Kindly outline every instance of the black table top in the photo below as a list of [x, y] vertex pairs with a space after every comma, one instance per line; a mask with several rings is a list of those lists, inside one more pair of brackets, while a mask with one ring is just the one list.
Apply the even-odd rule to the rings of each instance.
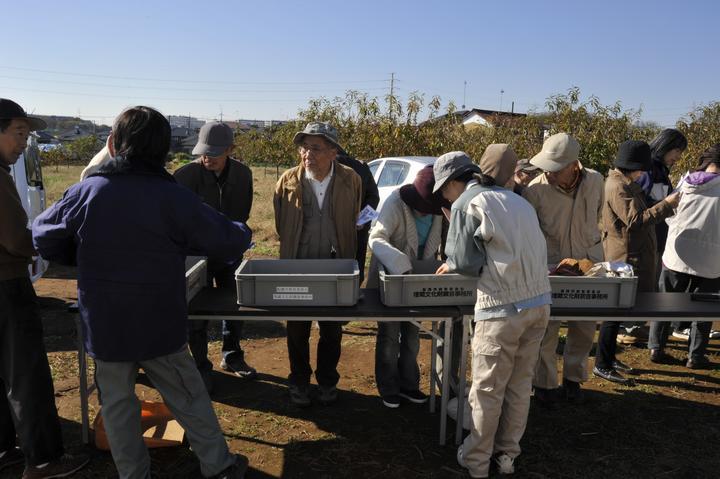
[[429, 317], [458, 317], [460, 313], [458, 307], [454, 306], [422, 307], [389, 307], [381, 304], [378, 289], [361, 289], [361, 298], [355, 306], [341, 306], [321, 307], [303, 306], [291, 307], [259, 306], [253, 307], [241, 306], [237, 304], [237, 292], [233, 289], [222, 289], [204, 288], [189, 302], [189, 315], [218, 316], [266, 316], [270, 317], [281, 316], [346, 317], [414, 317], [418, 318]]
[[[716, 302], [697, 301], [691, 300], [689, 293], [638, 293], [634, 307], [626, 309], [614, 308], [563, 308], [553, 307], [550, 314], [555, 317], [588, 316], [609, 317], [649, 317], [668, 318], [717, 317], [720, 321], [720, 303]], [[474, 311], [472, 306], [461, 306], [460, 309], [463, 315], [471, 315]]]
[[[189, 303], [189, 314], [194, 315], [219, 316], [269, 316], [362, 317], [456, 317], [460, 315], [473, 315], [474, 306], [400, 307], [389, 307], [381, 304], [378, 289], [362, 289], [360, 301], [354, 306], [310, 307], [285, 307], [265, 306], [251, 307], [241, 306], [236, 303], [236, 291], [232, 289], [221, 289], [205, 288]], [[720, 321], [720, 303], [691, 300], [689, 293], [638, 293], [634, 307], [629, 309], [609, 308], [552, 308], [551, 315], [555, 317], [591, 316], [604, 317], [647, 317], [670, 318], [715, 317]]]

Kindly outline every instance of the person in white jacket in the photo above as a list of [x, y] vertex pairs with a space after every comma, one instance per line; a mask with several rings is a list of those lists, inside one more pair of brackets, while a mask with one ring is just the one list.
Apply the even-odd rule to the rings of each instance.
[[[434, 179], [432, 166], [427, 166], [420, 171], [412, 184], [405, 185], [392, 193], [384, 204], [379, 217], [370, 232], [369, 243], [372, 255], [367, 287], [377, 287], [379, 263], [383, 265], [387, 273], [394, 275], [412, 273], [414, 260], [424, 260], [437, 259], [440, 251], [442, 223], [441, 201], [439, 195], [433, 196]], [[426, 402], [427, 396], [419, 390], [419, 368], [417, 362], [419, 347], [419, 332], [417, 327], [410, 322], [379, 322], [378, 327], [375, 357], [375, 370], [377, 386], [384, 405], [389, 408], [398, 408], [403, 400], [418, 404]]]
[[[687, 176], [680, 188], [682, 195], [675, 215], [666, 220], [669, 227], [668, 235], [662, 260], [663, 265], [660, 277], [660, 290], [664, 292], [720, 292], [720, 256], [716, 255], [720, 247], [720, 144], [715, 144], [701, 155], [698, 168]], [[686, 366], [691, 369], [706, 369], [712, 366], [706, 355], [712, 322], [693, 321], [691, 325], [688, 358]], [[669, 322], [652, 322], [648, 345], [651, 361], [658, 363], [666, 362], [668, 358], [664, 351], [670, 329]]]
[[511, 191], [497, 185], [505, 185], [514, 172], [515, 161], [500, 148], [494, 147], [481, 163], [482, 175], [466, 170], [473, 163], [464, 152], [448, 153], [438, 158], [434, 166], [436, 188], [452, 205], [450, 224], [445, 252], [448, 258], [437, 273], [454, 272], [477, 278], [477, 299], [474, 316], [475, 324], [472, 342], [472, 385], [469, 396], [472, 414], [471, 431], [457, 451], [457, 461], [475, 478], [488, 477], [491, 462], [496, 463], [499, 474], [513, 474], [515, 459], [521, 454], [520, 442], [525, 430], [529, 409], [533, 373], [550, 314], [551, 290], [547, 272], [547, 255], [546, 242], [535, 211], [529, 203]]

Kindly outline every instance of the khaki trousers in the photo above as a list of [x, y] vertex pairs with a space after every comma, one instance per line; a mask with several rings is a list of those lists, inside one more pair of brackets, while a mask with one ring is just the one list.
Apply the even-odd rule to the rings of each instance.
[[521, 453], [519, 442], [525, 431], [529, 408], [533, 374], [538, 355], [539, 347], [549, 319], [550, 305], [525, 310], [514, 316], [489, 320], [477, 321], [472, 342], [472, 385], [469, 396], [472, 415], [472, 429], [463, 444], [463, 459], [472, 477], [487, 477], [492, 454], [503, 452], [514, 458]]
[[[592, 321], [569, 321], [567, 337], [563, 355], [563, 378], [580, 383], [588, 380], [587, 367], [588, 356], [592, 347], [597, 324]], [[558, 335], [561, 321], [550, 321], [540, 347], [540, 354], [535, 373], [533, 384], [536, 388], [553, 389], [559, 387], [556, 351], [559, 339]]]

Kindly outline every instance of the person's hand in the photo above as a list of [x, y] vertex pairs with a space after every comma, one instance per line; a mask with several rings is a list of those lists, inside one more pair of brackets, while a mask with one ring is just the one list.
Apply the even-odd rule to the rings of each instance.
[[441, 264], [435, 273], [439, 275], [444, 274], [450, 273], [450, 269], [448, 265], [446, 263], [442, 263], [444, 264]]
[[681, 193], [677, 191], [670, 194], [670, 195], [665, 198], [665, 201], [669, 203], [671, 207], [676, 208], [677, 208], [678, 205], [681, 197]]

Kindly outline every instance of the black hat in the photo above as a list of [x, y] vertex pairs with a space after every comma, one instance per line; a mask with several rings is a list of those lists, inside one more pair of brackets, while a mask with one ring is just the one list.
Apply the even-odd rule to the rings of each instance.
[[627, 170], [634, 171], [638, 170], [647, 171], [651, 169], [652, 165], [651, 153], [649, 145], [645, 141], [629, 140], [624, 142], [619, 146], [617, 158], [616, 158], [613, 166]]
[[48, 126], [45, 121], [39, 118], [28, 116], [21, 106], [11, 100], [3, 98], [0, 98], [0, 119], [4, 120], [21, 119], [27, 120], [30, 126], [30, 131], [39, 131], [44, 129]]

